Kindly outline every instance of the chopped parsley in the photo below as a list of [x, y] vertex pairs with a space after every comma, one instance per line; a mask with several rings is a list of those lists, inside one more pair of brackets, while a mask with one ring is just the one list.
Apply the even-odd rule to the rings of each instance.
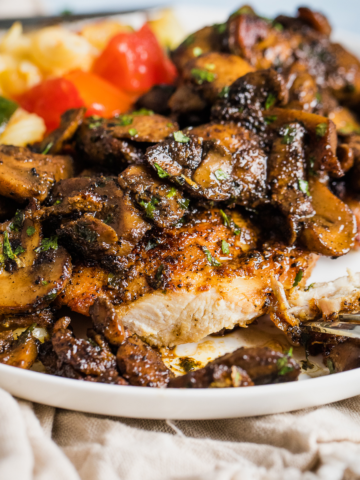
[[299, 270], [295, 277], [294, 284], [293, 282], [293, 287], [296, 287], [301, 281], [303, 277], [303, 270]]
[[24, 252], [25, 252], [25, 250], [22, 246], [18, 246], [14, 251], [14, 253], [15, 257], [19, 255]]
[[54, 204], [55, 205], [61, 204], [62, 203], [62, 199], [59, 199], [55, 201]]
[[230, 87], [228, 86], [224, 86], [226, 87], [223, 87], [218, 96], [221, 98], [227, 98], [229, 94], [230, 90]]
[[288, 125], [284, 129], [281, 133], [283, 135], [282, 144], [289, 145], [294, 141], [296, 134], [296, 128]]
[[42, 153], [44, 155], [48, 154], [53, 145], [53, 142], [49, 142], [45, 148]]
[[230, 222], [228, 217], [224, 211], [220, 209], [220, 215], [222, 216], [224, 223], [225, 226], [228, 227], [230, 226]]
[[306, 180], [298, 179], [299, 188], [301, 192], [302, 192], [308, 196], [310, 196], [309, 187], [309, 185], [307, 181]]
[[217, 33], [221, 34], [225, 32], [227, 27], [226, 23], [221, 23], [223, 24], [214, 24], [213, 27], [217, 32]]
[[206, 82], [210, 83], [214, 81], [217, 75], [213, 72], [209, 72], [208, 70], [196, 68], [192, 68], [194, 69], [191, 69], [191, 74], [195, 80], [198, 85], [202, 85], [205, 81]]
[[0, 96], [0, 131], [3, 131], [6, 125], [15, 111], [17, 110], [18, 106], [18, 104], [4, 97]]
[[154, 115], [154, 111], [144, 108], [142, 108], [138, 110], [131, 113], [131, 115], [136, 116], [150, 116]]
[[282, 32], [284, 28], [282, 24], [278, 23], [275, 23], [273, 26], [273, 28], [280, 32]]
[[235, 235], [239, 235], [241, 233], [241, 229], [235, 223], [232, 219], [229, 219], [229, 218], [224, 211], [220, 209], [220, 215], [222, 216], [223, 220], [225, 226], [230, 228], [231, 229], [233, 234]]
[[41, 282], [43, 286], [44, 286], [48, 285], [49, 282], [45, 280], [44, 280]]
[[205, 64], [205, 68], [209, 70], [214, 70], [215, 68], [215, 64]]
[[103, 119], [99, 116], [95, 115], [91, 117], [89, 117], [90, 122], [91, 121], [88, 126], [89, 126], [90, 129], [95, 129], [101, 126], [102, 124]]
[[123, 115], [120, 117], [119, 126], [126, 126], [131, 125], [133, 121], [133, 117], [130, 115]]
[[168, 123], [167, 126], [169, 128], [173, 128], [174, 125], [172, 123]]
[[22, 227], [24, 220], [24, 213], [19, 210], [17, 210], [15, 214], [13, 222], [10, 225], [10, 230], [13, 231], [18, 232]]
[[188, 199], [180, 199], [179, 198], [178, 203], [182, 209], [186, 210], [188, 207], [190, 203], [190, 200]]
[[185, 46], [190, 46], [193, 42], [194, 44], [195, 39], [195, 35], [193, 34], [189, 35], [183, 42]]
[[169, 177], [169, 174], [156, 163], [154, 165], [157, 171], [158, 176], [163, 179], [164, 178]]
[[134, 128], [132, 128], [128, 130], [128, 133], [132, 136], [136, 136], [138, 133], [138, 131]]
[[322, 96], [318, 91], [315, 95], [315, 97], [318, 103], [321, 103], [322, 101]]
[[177, 131], [176, 133], [175, 131], [173, 135], [175, 140], [176, 141], [180, 143], [188, 143], [190, 141], [190, 137], [186, 136], [182, 131]]
[[277, 116], [276, 115], [272, 115], [270, 116], [266, 116], [264, 119], [265, 123], [268, 125], [269, 125], [277, 120]]
[[215, 177], [219, 180], [225, 180], [229, 178], [229, 174], [220, 169], [219, 169], [214, 172]]
[[221, 263], [213, 257], [212, 256], [210, 252], [207, 247], [203, 246], [202, 249], [205, 254], [206, 257], [211, 266], [217, 267], [222, 265], [221, 264]]
[[40, 246], [35, 249], [36, 252], [38, 253], [43, 251], [47, 251], [50, 249], [57, 250], [58, 248], [58, 237], [56, 236], [51, 236], [53, 237], [43, 239]]
[[26, 230], [27, 235], [30, 237], [35, 233], [35, 227], [33, 226], [29, 226]]
[[187, 373], [196, 369], [196, 367], [200, 367], [201, 365], [201, 363], [197, 361], [192, 358], [188, 357], [180, 357], [179, 360], [179, 366]]
[[152, 197], [151, 201], [150, 202], [140, 201], [139, 203], [145, 210], [146, 215], [151, 219], [155, 218], [154, 217], [154, 211], [156, 210], [156, 206], [159, 202], [159, 201], [156, 197]]
[[313, 289], [315, 284], [313, 283], [311, 284], [305, 288], [305, 291], [309, 291], [312, 287]]
[[335, 373], [335, 369], [333, 361], [329, 358], [328, 358], [326, 362], [326, 365], [329, 370], [330, 374], [334, 374]]
[[44, 297], [44, 300], [47, 301], [52, 301], [56, 298], [58, 293], [57, 292], [56, 290], [55, 290], [51, 292]]
[[109, 225], [112, 221], [113, 223], [114, 218], [113, 214], [109, 213], [111, 214], [108, 214], [106, 218], [102, 221], [107, 225]]
[[277, 362], [278, 374], [281, 376], [285, 375], [290, 372], [294, 370], [294, 366], [289, 366], [288, 363], [289, 360], [292, 356], [293, 350], [292, 346], [284, 357], [278, 359]]
[[166, 196], [167, 198], [171, 198], [177, 194], [177, 189], [176, 189], [173, 187], [171, 187], [169, 192]]
[[229, 244], [224, 240], [222, 240], [222, 244], [221, 245], [222, 251], [224, 254], [228, 254], [230, 253]]
[[149, 240], [145, 248], [145, 251], [148, 251], [154, 248], [158, 245], [158, 240], [156, 239], [152, 240]]
[[276, 100], [276, 96], [274, 94], [270, 93], [267, 97], [265, 103], [265, 109], [267, 110], [269, 109], [275, 104]]
[[25, 249], [21, 246], [16, 247], [16, 248], [13, 252], [9, 239], [8, 234], [5, 230], [4, 234], [3, 253], [4, 257], [5, 257], [11, 260], [15, 260], [17, 256], [25, 251]]
[[158, 268], [155, 275], [155, 280], [156, 278], [157, 282], [160, 282], [162, 278], [165, 267], [164, 264], [161, 264]]
[[318, 137], [322, 137], [326, 134], [327, 128], [327, 123], [321, 123], [316, 126], [316, 134]]
[[196, 57], [200, 56], [203, 52], [203, 50], [199, 47], [194, 47], [193, 50], [193, 55]]

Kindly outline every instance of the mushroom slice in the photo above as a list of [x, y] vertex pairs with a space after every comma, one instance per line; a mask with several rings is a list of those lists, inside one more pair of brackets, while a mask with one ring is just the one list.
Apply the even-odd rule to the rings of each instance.
[[212, 118], [216, 120], [225, 121], [233, 121], [256, 133], [265, 132], [267, 123], [268, 111], [276, 105], [281, 106], [286, 104], [288, 100], [288, 91], [283, 77], [274, 70], [269, 69], [248, 73], [234, 82], [230, 87], [226, 96], [215, 103], [212, 109]]
[[48, 238], [42, 238], [40, 223], [32, 219], [30, 213], [25, 218], [19, 232], [11, 229], [15, 223], [3, 225], [0, 241], [2, 247], [0, 279], [0, 314], [17, 314], [23, 312], [31, 312], [47, 306], [51, 303], [67, 284], [71, 274], [71, 263], [69, 255], [64, 248], [58, 246], [56, 237]]
[[14, 199], [20, 202], [33, 198], [43, 201], [47, 196], [54, 183], [62, 179], [73, 176], [73, 165], [71, 157], [36, 154], [23, 147], [19, 147], [0, 145], [0, 195]]
[[292, 123], [280, 128], [274, 141], [268, 164], [268, 183], [271, 189], [271, 198], [273, 202], [287, 218], [290, 241], [290, 243], [294, 243], [296, 239], [299, 228], [299, 223], [305, 219], [314, 215], [314, 211], [309, 198], [308, 183], [305, 178], [304, 128], [298, 123]]
[[143, 143], [156, 143], [162, 141], [170, 134], [179, 129], [178, 125], [170, 119], [156, 114], [150, 110], [141, 109], [141, 110], [127, 114], [111, 119], [95, 119], [91, 117], [84, 121], [78, 132], [76, 145], [79, 153], [84, 155], [92, 162], [98, 164], [107, 164], [112, 167], [116, 167], [118, 165], [141, 162]]
[[189, 137], [181, 132], [175, 132], [173, 140], [168, 140], [146, 150], [145, 160], [157, 171], [161, 170], [170, 180], [187, 189], [193, 196], [200, 197], [204, 197], [210, 200], [226, 200], [230, 198], [232, 185], [231, 181], [232, 167], [232, 158], [230, 152], [216, 141], [204, 141], [202, 137], [195, 136], [189, 133]]
[[81, 124], [84, 118], [86, 112], [86, 108], [80, 108], [78, 109], [71, 109], [66, 111], [61, 117], [61, 121], [60, 126], [44, 138], [42, 142], [37, 146], [36, 150], [40, 153], [46, 152], [48, 154], [58, 154], [62, 149], [65, 143], [69, 142], [74, 136], [78, 128]]
[[114, 308], [110, 302], [106, 297], [97, 298], [94, 303], [90, 308], [89, 312], [94, 325], [94, 329], [99, 333], [103, 334], [110, 344], [118, 346], [122, 344], [130, 334], [129, 330], [124, 328], [121, 320], [118, 316]]
[[309, 163], [314, 171], [324, 170], [329, 172], [333, 177], [340, 177], [344, 174], [339, 161], [336, 155], [337, 141], [336, 127], [332, 121], [325, 117], [304, 111], [287, 109], [275, 108], [268, 112], [267, 122], [271, 130], [276, 130], [285, 125], [295, 122], [299, 123], [304, 126], [306, 132], [309, 139], [307, 143], [307, 155]]
[[0, 354], [0, 363], [9, 365], [29, 370], [36, 360], [37, 359], [39, 342], [32, 334], [33, 327], [30, 327], [19, 336], [17, 340], [15, 340], [13, 334], [8, 332], [8, 340], [10, 340], [5, 346]]
[[310, 179], [309, 184], [309, 189], [312, 200], [312, 205], [315, 211], [315, 216], [308, 220], [302, 233], [301, 238], [303, 242], [310, 251], [325, 255], [338, 257], [348, 253], [353, 246], [355, 241], [356, 229], [356, 223], [355, 218], [349, 207], [338, 198], [330, 192], [328, 188], [317, 179]]
[[184, 69], [182, 77], [185, 83], [191, 85], [193, 89], [203, 97], [207, 102], [212, 103], [220, 96], [226, 95], [227, 89], [235, 80], [254, 70], [247, 62], [238, 56], [224, 53], [211, 52], [200, 56], [187, 63]]
[[324, 35], [329, 37], [331, 33], [331, 26], [329, 22], [325, 16], [319, 12], [310, 9], [306, 7], [298, 7], [298, 18], [307, 25], [308, 25], [315, 30], [320, 33]]
[[[185, 215], [189, 201], [182, 194], [179, 190], [162, 182], [146, 167], [139, 165], [131, 165], [119, 175], [118, 181], [123, 190], [127, 190], [132, 193], [136, 203], [139, 207], [145, 211], [146, 218], [152, 220], [159, 228], [165, 228], [175, 224]], [[158, 167], [158, 177], [163, 178], [169, 176]]]

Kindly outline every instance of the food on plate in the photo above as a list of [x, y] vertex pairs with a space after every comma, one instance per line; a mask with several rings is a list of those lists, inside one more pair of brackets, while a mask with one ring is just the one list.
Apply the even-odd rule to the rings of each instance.
[[[290, 346], [303, 346], [309, 353], [321, 353], [331, 373], [360, 367], [359, 341], [307, 331], [306, 322], [317, 318], [336, 319], [340, 313], [358, 311], [360, 274], [350, 274], [331, 283], [305, 285], [319, 257], [343, 257], [359, 243], [360, 125], [357, 117], [360, 100], [360, 62], [330, 37], [331, 28], [324, 15], [301, 7], [296, 17], [278, 16], [274, 21], [262, 18], [247, 5], [234, 12], [225, 23], [204, 27], [178, 44], [179, 29], [169, 11], [136, 30], [111, 19], [84, 25], [79, 33], [58, 25], [26, 34], [16, 23], [0, 42], [0, 221], [0, 363], [32, 369], [40, 362], [47, 373], [79, 380], [110, 384], [168, 388], [234, 388], [298, 380], [300, 369]], [[192, 363], [186, 374], [178, 377], [165, 360], [179, 346], [233, 330], [249, 328], [264, 313], [288, 337], [289, 349], [273, 345], [239, 348], [204, 365]], [[72, 312], [88, 317], [89, 326], [85, 339], [73, 327]], [[163, 46], [173, 48], [169, 56]]]

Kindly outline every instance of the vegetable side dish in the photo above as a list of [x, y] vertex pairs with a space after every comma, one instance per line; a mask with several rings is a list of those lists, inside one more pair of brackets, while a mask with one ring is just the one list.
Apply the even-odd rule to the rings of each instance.
[[[348, 253], [359, 241], [355, 215], [360, 219], [360, 126], [356, 118], [360, 105], [360, 61], [338, 44], [330, 42], [331, 26], [322, 14], [300, 7], [296, 17], [262, 18], [247, 5], [234, 12], [225, 23], [206, 27], [190, 35], [167, 56], [148, 23], [135, 32], [124, 26], [89, 26], [78, 35], [72, 33], [66, 68], [57, 53], [67, 48], [47, 30], [24, 35], [16, 24], [2, 42], [2, 49], [15, 36], [24, 56], [51, 37], [52, 53], [36, 58], [42, 78], [20, 91], [3, 91], [1, 109], [3, 132], [0, 141], [0, 244], [0, 362], [27, 369], [39, 360], [48, 373], [75, 379], [121, 385], [180, 388], [237, 387], [297, 380], [300, 370], [290, 350], [282, 353], [265, 347], [239, 349], [176, 378], [163, 362], [158, 349], [188, 343], [250, 324], [265, 313], [285, 333], [293, 346], [303, 345], [309, 353], [321, 353], [332, 373], [360, 366], [360, 346], [358, 340], [303, 331], [304, 322], [316, 318], [336, 319], [339, 313], [358, 311], [360, 291], [356, 274], [327, 284], [305, 285], [319, 256], [339, 257]], [[75, 337], [69, 316], [60, 316], [63, 308], [91, 317], [92, 325], [85, 339]], [[16, 127], [17, 115], [43, 127], [30, 139]]]

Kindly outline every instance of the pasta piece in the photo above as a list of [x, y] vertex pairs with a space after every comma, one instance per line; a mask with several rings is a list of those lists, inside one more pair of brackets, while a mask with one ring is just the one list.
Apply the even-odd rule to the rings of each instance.
[[167, 8], [160, 11], [160, 13], [158, 17], [151, 20], [148, 23], [151, 29], [157, 38], [160, 44], [164, 47], [174, 49], [185, 39], [186, 33], [171, 8]]
[[9, 97], [15, 97], [23, 93], [41, 81], [43, 77], [38, 67], [28, 60], [20, 60], [15, 57], [8, 54], [0, 54], [0, 84], [3, 95]]
[[42, 140], [46, 130], [45, 124], [42, 118], [35, 114], [31, 114], [20, 108], [18, 108], [9, 120], [9, 122], [0, 136], [0, 144], [19, 146], [24, 146]]

